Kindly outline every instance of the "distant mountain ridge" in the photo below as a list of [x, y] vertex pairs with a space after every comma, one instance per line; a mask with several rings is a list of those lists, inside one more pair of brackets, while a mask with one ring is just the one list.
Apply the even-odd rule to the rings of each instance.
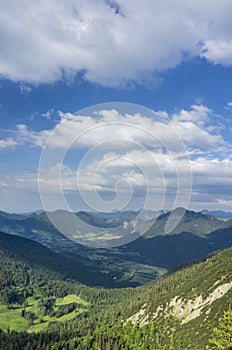
[[219, 217], [227, 219], [232, 219], [232, 212], [226, 212], [221, 210], [217, 210], [211, 211], [205, 209], [201, 211], [204, 213], [205, 213]]
[[[219, 219], [213, 215], [207, 213], [197, 212], [186, 210], [180, 222], [176, 226], [169, 234], [172, 235], [179, 234], [184, 232], [188, 232], [200, 237], [203, 237], [208, 234], [218, 229], [228, 228], [232, 226], [232, 220], [224, 221]], [[165, 232], [165, 226], [171, 214], [175, 217], [176, 215], [177, 219], [179, 214], [180, 209], [178, 207], [171, 212], [161, 214], [149, 230], [145, 233], [144, 237], [149, 238], [160, 235], [168, 235]]]
[[[122, 269], [127, 277], [127, 282], [132, 281], [137, 283], [137, 278], [133, 279], [133, 271], [139, 270], [140, 277], [143, 269], [142, 265], [144, 264], [150, 269], [145, 279], [142, 278], [143, 283], [151, 278], [155, 278], [156, 274], [151, 273], [151, 267], [156, 267], [170, 270], [181, 264], [200, 258], [214, 251], [224, 248], [232, 246], [232, 219], [223, 220], [214, 215], [207, 213], [197, 212], [186, 210], [182, 219], [172, 232], [168, 233], [165, 232], [165, 226], [171, 214], [175, 217], [180, 209], [177, 208], [171, 212], [162, 212], [155, 222], [152, 221], [152, 212], [144, 212], [137, 221], [138, 212], [131, 211], [110, 213], [106, 218], [102, 213], [98, 214], [81, 211], [74, 214], [79, 218], [80, 225], [78, 229], [81, 236], [88, 235], [88, 229], [91, 233], [91, 227], [97, 227], [104, 237], [104, 228], [109, 232], [116, 226], [119, 230], [121, 225], [125, 225], [129, 222], [140, 228], [150, 226], [149, 230], [141, 237], [138, 232], [137, 238], [126, 244], [113, 248], [101, 249], [91, 248], [73, 241], [63, 235], [53, 226], [45, 212], [26, 215], [11, 214], [0, 212], [0, 230], [8, 234], [18, 235], [24, 237], [34, 240], [42, 244], [56, 252], [65, 252], [71, 254], [76, 254], [85, 261], [89, 259], [93, 263], [100, 264], [103, 271], [115, 273], [116, 280], [122, 278], [118, 272]], [[64, 225], [69, 224], [68, 219], [71, 213], [60, 210], [51, 213], [56, 219], [61, 221]]]

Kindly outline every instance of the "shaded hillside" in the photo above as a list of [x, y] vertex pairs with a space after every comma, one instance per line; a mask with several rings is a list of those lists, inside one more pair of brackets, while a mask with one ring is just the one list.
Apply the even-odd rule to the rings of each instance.
[[168, 236], [157, 236], [150, 238], [141, 237], [138, 239], [123, 247], [123, 251], [129, 253], [129, 252], [137, 254], [137, 259], [140, 259], [146, 263], [164, 267], [168, 269], [171, 269], [179, 265], [205, 256], [211, 252], [228, 247], [232, 246], [232, 227], [219, 229], [209, 234], [205, 237], [200, 237], [188, 232], [185, 232]]
[[[114, 272], [107, 274], [101, 272], [101, 267], [100, 262], [88, 260], [88, 256], [84, 259], [75, 254], [56, 253], [36, 242], [22, 237], [0, 233], [0, 255], [1, 259], [0, 272], [0, 280], [1, 278], [1, 273], [7, 273], [7, 269], [11, 267], [11, 262], [19, 270], [24, 270], [24, 265], [28, 269], [38, 269], [47, 273], [55, 274], [60, 278], [64, 280], [70, 279], [74, 281], [88, 285], [100, 285], [112, 287], [115, 287]], [[124, 282], [120, 285], [123, 286]], [[116, 286], [119, 287], [120, 283]]]
[[155, 266], [149, 265], [126, 256], [125, 257], [120, 254], [115, 254], [110, 251], [101, 250], [99, 251], [88, 249], [79, 245], [73, 244], [73, 252], [63, 252], [57, 253], [32, 240], [17, 236], [0, 233], [0, 252], [4, 252], [7, 256], [12, 256], [30, 264], [47, 267], [63, 273], [64, 278], [68, 277], [78, 282], [93, 286], [101, 286], [113, 288], [130, 287], [134, 287], [155, 279], [167, 270]]

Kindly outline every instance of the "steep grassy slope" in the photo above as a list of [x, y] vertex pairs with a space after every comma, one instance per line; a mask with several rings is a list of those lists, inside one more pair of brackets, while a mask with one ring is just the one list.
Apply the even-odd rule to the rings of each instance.
[[[211, 349], [208, 342], [213, 330], [224, 311], [230, 308], [232, 297], [232, 248], [219, 252], [203, 261], [188, 266], [144, 286], [136, 288], [133, 292], [128, 289], [125, 301], [113, 303], [113, 300], [118, 298], [118, 294], [114, 296], [109, 296], [110, 305], [104, 305], [104, 310], [99, 309], [89, 321], [93, 328], [91, 335], [95, 341], [96, 348], [101, 344], [108, 345], [110, 349], [140, 349], [167, 350], [171, 349], [180, 350], [190, 349], [195, 350]], [[95, 345], [89, 345], [92, 350]], [[117, 347], [112, 346], [116, 343]]]

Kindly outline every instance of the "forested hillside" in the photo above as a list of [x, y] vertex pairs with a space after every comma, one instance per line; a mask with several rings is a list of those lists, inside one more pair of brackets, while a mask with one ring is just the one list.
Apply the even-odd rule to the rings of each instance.
[[[89, 288], [74, 281], [69, 280], [59, 271], [60, 267], [55, 262], [53, 271], [49, 266], [53, 266], [51, 256], [48, 264], [40, 265], [25, 258], [16, 258], [15, 253], [11, 255], [4, 246], [1, 251], [1, 287], [0, 326], [5, 332], [0, 332], [0, 339], [1, 349], [7, 350], [42, 349], [87, 349], [137, 349], [151, 349], [155, 350], [164, 349], [190, 349], [194, 350], [213, 349], [213, 345], [209, 341], [215, 337], [213, 327], [219, 327], [219, 319], [230, 307], [232, 294], [232, 273], [230, 268], [232, 264], [232, 248], [221, 251], [201, 261], [193, 263], [143, 286], [135, 288], [117, 289]], [[4, 328], [6, 317], [10, 328]], [[42, 257], [46, 260], [45, 253]]]

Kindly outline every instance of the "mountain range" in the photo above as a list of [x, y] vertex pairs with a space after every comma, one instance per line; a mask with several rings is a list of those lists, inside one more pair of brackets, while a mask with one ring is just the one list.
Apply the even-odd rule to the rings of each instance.
[[[113, 275], [113, 284], [120, 286], [122, 281], [130, 286], [141, 284], [153, 279], [166, 271], [204, 256], [216, 250], [232, 246], [232, 219], [227, 219], [203, 212], [197, 212], [186, 210], [179, 224], [170, 232], [165, 232], [166, 225], [171, 215], [173, 219], [184, 209], [178, 208], [172, 211], [162, 212], [155, 221], [155, 213], [147, 211], [141, 213], [134, 211], [106, 213], [90, 213], [81, 211], [75, 214], [78, 218], [79, 227], [82, 237], [88, 236], [89, 233], [85, 231], [86, 227], [93, 227], [99, 229], [104, 237], [104, 229], [107, 229], [107, 236], [116, 227], [118, 231], [124, 225], [131, 225], [137, 222], [138, 226], [137, 238], [128, 243], [112, 248], [102, 248], [90, 247], [72, 240], [60, 233], [51, 222], [45, 212], [19, 215], [0, 212], [0, 230], [5, 233], [16, 235], [34, 240], [55, 252], [75, 255], [84, 265], [88, 260], [88, 265], [96, 266], [107, 275]], [[48, 214], [50, 218], [64, 222], [64, 225], [69, 225], [68, 219], [72, 213], [59, 210]], [[139, 229], [149, 228], [143, 235], [139, 235]], [[111, 241], [115, 240], [113, 233]]]
[[[161, 212], [155, 221], [153, 212], [143, 212], [137, 221], [138, 212], [89, 213], [81, 211], [75, 214], [82, 223], [80, 230], [88, 225], [109, 231], [131, 222], [137, 222], [139, 228], [150, 227], [147, 231], [136, 239], [118, 247], [98, 248], [83, 245], [68, 238], [58, 231], [45, 212], [18, 214], [0, 213], [0, 349], [9, 350], [47, 349], [110, 350], [162, 350], [198, 350], [215, 348], [212, 344], [217, 344], [217, 333], [213, 332], [216, 326], [220, 335], [220, 323], [223, 317], [230, 317], [230, 306], [232, 294], [232, 220], [227, 218], [209, 213], [186, 210], [180, 222], [171, 232], [166, 230], [168, 219], [178, 218], [184, 208], [178, 208], [173, 211]], [[70, 213], [62, 211], [50, 213], [55, 219], [62, 220], [69, 217]]]
[[[93, 350], [98, 349], [151, 350], [190, 349], [194, 350], [213, 349], [217, 338], [220, 334], [220, 324], [225, 316], [224, 332], [229, 327], [232, 320], [230, 309], [232, 294], [232, 275], [230, 267], [232, 263], [232, 248], [225, 249], [184, 266], [180, 267], [174, 272], [170, 272], [156, 280], [136, 288], [117, 288], [111, 289], [90, 287], [83, 285], [83, 277], [89, 270], [82, 271], [83, 266], [77, 264], [68, 256], [53, 252], [38, 243], [22, 237], [0, 233], [0, 348], [5, 350], [52, 349], [56, 350], [61, 349]], [[220, 349], [230, 349], [225, 346]], [[217, 327], [218, 333], [213, 330]]]

